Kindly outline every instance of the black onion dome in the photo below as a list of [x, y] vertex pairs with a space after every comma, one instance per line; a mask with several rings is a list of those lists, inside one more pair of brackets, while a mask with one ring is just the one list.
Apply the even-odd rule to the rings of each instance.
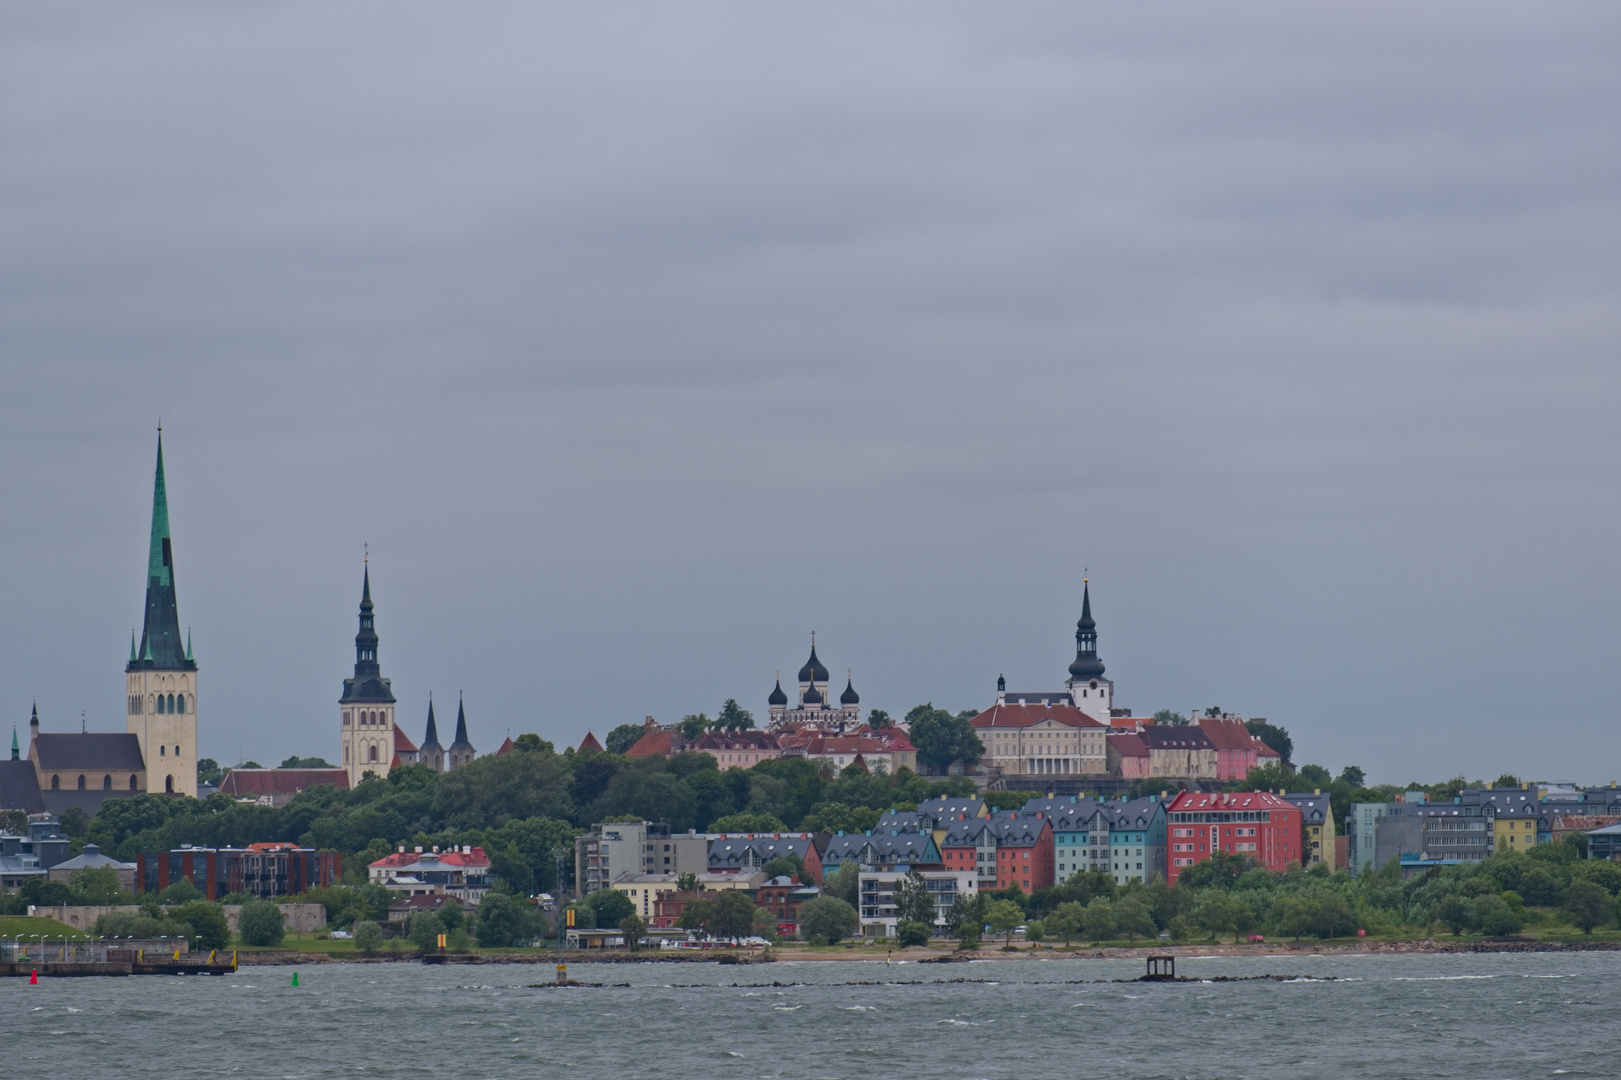
[[788, 703], [788, 697], [782, 689], [780, 685], [780, 677], [768, 698], [768, 704], [771, 706], [786, 706]]
[[859, 695], [853, 690], [853, 682], [847, 677], [847, 686], [840, 697], [840, 704], [846, 706], [850, 706], [859, 704]]
[[826, 683], [830, 677], [828, 671], [818, 658], [815, 646], [813, 642], [809, 660], [799, 671], [798, 676], [799, 682]]
[[803, 697], [804, 704], [809, 705], [820, 705], [823, 701], [823, 697], [813, 684], [806, 692]]

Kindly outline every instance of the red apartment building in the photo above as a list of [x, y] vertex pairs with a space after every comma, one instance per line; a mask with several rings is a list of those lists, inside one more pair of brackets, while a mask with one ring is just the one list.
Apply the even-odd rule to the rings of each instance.
[[1279, 873], [1291, 862], [1301, 861], [1301, 812], [1281, 797], [1264, 792], [1234, 793], [1210, 793], [1183, 791], [1167, 807], [1168, 883], [1175, 884], [1181, 870], [1210, 858], [1215, 850], [1255, 858], [1265, 868]]
[[[1042, 814], [1025, 814], [1018, 811], [1008, 811], [990, 818], [996, 836], [997, 866], [996, 889], [1017, 888], [1026, 893], [1052, 888], [1054, 882], [1054, 836], [1051, 820]], [[968, 869], [947, 863], [947, 869]]]

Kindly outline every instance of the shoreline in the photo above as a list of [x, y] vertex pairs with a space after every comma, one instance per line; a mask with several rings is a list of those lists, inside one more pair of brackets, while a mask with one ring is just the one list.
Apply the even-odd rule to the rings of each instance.
[[[844, 949], [781, 947], [748, 949], [682, 950], [678, 953], [616, 950], [569, 952], [560, 962], [575, 964], [709, 963], [741, 966], [787, 962], [804, 963], [894, 962], [948, 964], [990, 960], [1027, 961], [1143, 960], [1150, 955], [1178, 957], [1256, 957], [1295, 954], [1302, 956], [1536, 953], [1621, 951], [1621, 941], [1574, 942], [1506, 939], [1447, 941], [1416, 939], [1407, 941], [1191, 943], [1092, 948], [1022, 947], [1010, 953], [994, 948], [965, 952], [919, 947], [882, 951], [866, 946]], [[428, 966], [473, 966], [485, 964], [557, 964], [561, 959], [556, 951], [389, 956], [279, 950], [239, 954], [239, 966], [289, 966], [301, 963], [410, 963]]]

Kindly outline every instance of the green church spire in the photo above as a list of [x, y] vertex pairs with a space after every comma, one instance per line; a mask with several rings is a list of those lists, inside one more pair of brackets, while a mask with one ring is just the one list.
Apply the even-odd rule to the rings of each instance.
[[175, 586], [173, 557], [161, 436], [160, 430], [157, 451], [148, 565], [145, 620], [140, 644], [130, 662], [131, 668], [153, 668], [167, 670], [193, 670], [195, 666], [181, 640]]

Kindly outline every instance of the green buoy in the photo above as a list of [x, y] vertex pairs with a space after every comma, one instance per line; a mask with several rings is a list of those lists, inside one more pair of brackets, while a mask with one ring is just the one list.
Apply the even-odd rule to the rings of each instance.
[[295, 971], [292, 976], [291, 986], [295, 988], [299, 987], [298, 973]]

